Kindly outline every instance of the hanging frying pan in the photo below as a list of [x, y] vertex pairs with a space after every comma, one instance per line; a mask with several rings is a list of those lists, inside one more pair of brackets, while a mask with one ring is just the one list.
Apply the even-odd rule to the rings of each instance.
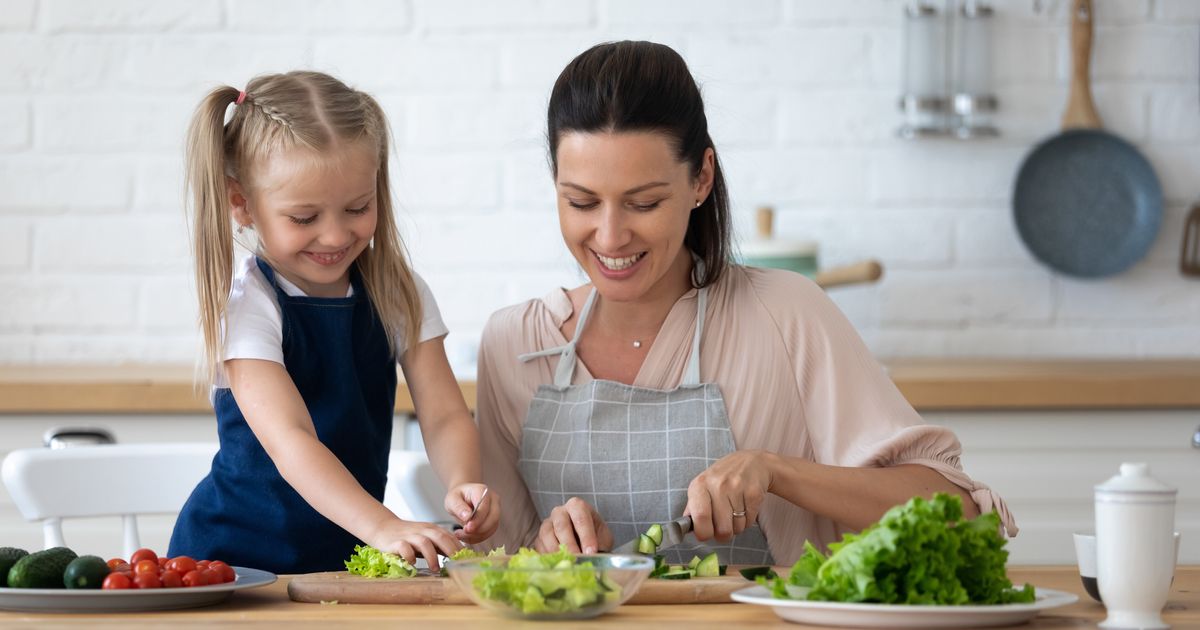
[[1145, 255], [1159, 231], [1163, 209], [1163, 197], [1160, 185], [1150, 164], [1131, 144], [1103, 130], [1091, 96], [1089, 73], [1093, 14], [1091, 0], [1074, 0], [1071, 15], [1072, 76], [1067, 107], [1062, 120], [1063, 131], [1039, 144], [1025, 159], [1018, 173], [1013, 198], [1014, 217], [1019, 234], [1031, 253], [1047, 266], [1070, 275], [1082, 277], [1104, 277], [1125, 271]]

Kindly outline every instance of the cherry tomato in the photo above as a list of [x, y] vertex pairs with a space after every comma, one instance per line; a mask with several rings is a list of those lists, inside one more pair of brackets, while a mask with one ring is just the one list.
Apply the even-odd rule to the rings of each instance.
[[135, 565], [142, 560], [152, 560], [157, 562], [157, 554], [152, 550], [145, 547], [134, 552], [130, 559], [130, 564]]
[[123, 573], [113, 572], [108, 575], [104, 580], [102, 584], [102, 589], [112, 590], [119, 589], [128, 589], [133, 588], [133, 583], [131, 579]]
[[137, 562], [133, 569], [134, 574], [136, 575], [144, 573], [151, 573], [157, 575], [159, 572], [159, 566], [156, 560], [143, 559]]
[[165, 566], [169, 560], [169, 558], [165, 556], [160, 556], [157, 560], [158, 564], [160, 568], [165, 568]]
[[222, 583], [234, 582], [236, 578], [236, 573], [232, 567], [223, 561], [212, 561], [207, 569], [219, 577], [219, 582]]
[[207, 560], [201, 560], [196, 563], [198, 569], [204, 569], [208, 567], [211, 561]]
[[134, 582], [139, 589], [146, 589], [161, 588], [163, 584], [157, 573], [144, 572], [135, 575]]
[[206, 586], [208, 583], [204, 575], [198, 570], [193, 570], [182, 576], [182, 582], [185, 587], [189, 587]]
[[121, 558], [114, 558], [107, 561], [107, 564], [110, 570], [117, 570], [118, 566], [123, 564], [127, 564], [125, 560]]
[[173, 570], [177, 572], [182, 576], [196, 569], [196, 561], [188, 556], [179, 556], [169, 560], [166, 566], [167, 570]]
[[183, 586], [182, 578], [178, 572], [173, 570], [164, 570], [161, 576], [161, 581], [164, 588], [178, 588]]
[[199, 570], [207, 585], [222, 584], [222, 577], [220, 573], [209, 568]]

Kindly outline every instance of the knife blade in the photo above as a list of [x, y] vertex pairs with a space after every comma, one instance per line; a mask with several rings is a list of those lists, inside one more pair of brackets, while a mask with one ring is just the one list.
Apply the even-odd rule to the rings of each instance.
[[[693, 528], [693, 523], [690, 516], [685, 516], [662, 525], [663, 529], [663, 543], [657, 546], [659, 550], [679, 544]], [[636, 553], [639, 537], [635, 536], [632, 540], [614, 548], [611, 553], [618, 554], [627, 554]]]

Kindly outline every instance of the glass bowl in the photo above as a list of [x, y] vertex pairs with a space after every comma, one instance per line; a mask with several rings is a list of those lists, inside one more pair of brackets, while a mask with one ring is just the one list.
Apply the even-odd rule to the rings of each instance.
[[512, 617], [524, 619], [584, 619], [604, 614], [628, 600], [636, 591], [654, 567], [654, 561], [646, 556], [601, 554], [574, 556], [573, 565], [568, 558], [549, 568], [536, 561], [537, 555], [503, 555], [445, 562], [449, 576], [476, 604]]

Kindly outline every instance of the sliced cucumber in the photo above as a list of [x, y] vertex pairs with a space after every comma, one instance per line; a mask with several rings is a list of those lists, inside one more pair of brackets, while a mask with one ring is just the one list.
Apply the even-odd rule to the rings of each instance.
[[697, 556], [693, 556], [693, 558], [689, 561], [688, 565], [687, 565], [689, 569], [695, 570], [701, 561], [701, 559]]
[[678, 580], [691, 579], [693, 576], [693, 571], [681, 566], [673, 566], [665, 573], [659, 576], [660, 579], [673, 580]]
[[695, 571], [697, 577], [716, 577], [720, 575], [719, 566], [719, 560], [717, 554], [713, 552], [704, 557], [697, 565]]
[[727, 572], [728, 565], [719, 565], [719, 575], [721, 576], [725, 576]]
[[657, 545], [652, 538], [645, 534], [640, 534], [638, 544], [636, 549], [639, 554], [651, 555], [655, 553], [657, 548]]
[[753, 581], [760, 575], [772, 580], [778, 577], [771, 566], [759, 566], [757, 567], [750, 567], [740, 570], [740, 573], [745, 579]]
[[655, 522], [654, 524], [650, 525], [645, 534], [647, 536], [652, 539], [656, 547], [662, 545], [663, 535], [663, 526]]

